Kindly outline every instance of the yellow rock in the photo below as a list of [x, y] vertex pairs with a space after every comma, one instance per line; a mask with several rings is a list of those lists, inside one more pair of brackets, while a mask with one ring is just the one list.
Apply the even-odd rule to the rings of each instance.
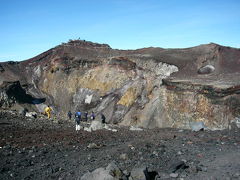
[[121, 98], [118, 102], [117, 104], [120, 104], [128, 107], [132, 105], [135, 101], [138, 95], [138, 93], [136, 87], [130, 87], [126, 92]]

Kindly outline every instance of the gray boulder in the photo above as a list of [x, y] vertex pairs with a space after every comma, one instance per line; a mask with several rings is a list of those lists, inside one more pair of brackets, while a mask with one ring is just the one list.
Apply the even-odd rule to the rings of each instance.
[[206, 129], [206, 127], [203, 122], [190, 122], [190, 127], [192, 130], [193, 131], [198, 131]]
[[124, 175], [123, 173], [118, 167], [115, 163], [116, 162], [111, 162], [106, 168], [102, 168], [102, 167], [97, 169], [92, 172], [88, 172], [81, 177], [81, 180], [116, 180], [121, 179]]
[[208, 74], [212, 73], [215, 69], [215, 67], [211, 65], [207, 65], [202, 67], [198, 70], [199, 75], [200, 74]]
[[131, 178], [134, 180], [145, 180], [145, 176], [144, 171], [146, 168], [147, 167], [138, 167], [140, 168], [136, 168], [132, 169], [131, 174]]

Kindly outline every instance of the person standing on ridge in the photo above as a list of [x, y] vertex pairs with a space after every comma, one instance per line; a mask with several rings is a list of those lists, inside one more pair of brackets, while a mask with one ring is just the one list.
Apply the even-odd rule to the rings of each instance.
[[51, 115], [52, 108], [48, 105], [45, 109], [45, 113], [48, 117], [48, 119], [50, 119], [50, 115]]

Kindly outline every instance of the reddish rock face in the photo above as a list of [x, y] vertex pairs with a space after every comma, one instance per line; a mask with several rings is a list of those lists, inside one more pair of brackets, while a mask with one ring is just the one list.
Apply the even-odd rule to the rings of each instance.
[[[13, 107], [13, 102], [25, 107], [29, 105], [29, 107], [38, 111], [43, 111], [44, 106], [48, 104], [52, 105], [56, 114], [64, 118], [69, 110], [74, 111], [78, 109], [82, 111], [95, 111], [97, 114], [103, 112], [106, 116], [106, 121], [112, 123], [121, 123], [124, 125], [137, 125], [150, 128], [155, 127], [183, 127], [188, 128], [191, 121], [204, 121], [209, 127], [216, 128], [226, 128], [231, 120], [233, 120], [239, 116], [240, 98], [239, 99], [240, 87], [240, 50], [235, 48], [225, 47], [215, 44], [202, 45], [190, 48], [181, 49], [146, 48], [135, 50], [116, 50], [105, 44], [99, 44], [86, 41], [76, 40], [72, 40], [49, 50], [31, 59], [20, 62], [6, 62], [0, 64], [0, 76], [1, 92], [0, 101], [3, 103], [8, 96], [6, 92], [7, 87], [5, 82], [14, 82], [19, 81], [20, 86], [25, 94], [23, 97], [32, 97], [33, 102], [24, 101], [25, 103], [15, 100], [10, 102], [9, 107]], [[40, 102], [36, 103], [36, 99], [45, 100]]]

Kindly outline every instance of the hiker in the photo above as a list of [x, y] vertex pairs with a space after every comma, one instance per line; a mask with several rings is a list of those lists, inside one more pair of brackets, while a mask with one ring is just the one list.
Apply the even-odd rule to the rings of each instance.
[[52, 108], [48, 105], [45, 109], [45, 113], [48, 117], [48, 119], [50, 119], [50, 115], [51, 115]]
[[92, 110], [90, 117], [90, 118], [92, 121], [95, 120], [95, 115], [93, 111]]
[[106, 122], [106, 120], [105, 122], [106, 118], [102, 112], [101, 115], [101, 119], [103, 124], [107, 123]]
[[88, 114], [87, 110], [84, 114], [85, 120], [87, 123], [88, 119]]
[[69, 119], [70, 121], [72, 117], [72, 114], [70, 110], [67, 114], [67, 115]]
[[75, 114], [76, 130], [77, 131], [81, 130], [80, 129], [81, 113], [80, 111], [77, 111]]

